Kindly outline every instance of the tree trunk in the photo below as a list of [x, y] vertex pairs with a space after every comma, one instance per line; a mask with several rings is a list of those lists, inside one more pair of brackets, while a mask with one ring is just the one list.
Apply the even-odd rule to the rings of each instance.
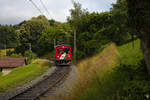
[[128, 14], [130, 19], [131, 27], [132, 27], [137, 30], [138, 34], [137, 32], [137, 35], [140, 36], [141, 42], [141, 48], [143, 52], [144, 56], [144, 59], [146, 63], [149, 74], [150, 74], [150, 0], [127, 0], [128, 4]]
[[141, 48], [143, 52], [144, 56], [145, 63], [146, 63], [149, 74], [150, 74], [150, 19], [149, 21], [150, 17], [150, 12], [149, 14], [150, 6], [149, 8], [150, 4], [150, 1], [148, 0], [146, 0], [142, 1], [144, 0], [139, 0], [139, 5], [141, 5], [140, 8], [142, 8], [141, 13], [141, 18], [143, 18], [138, 20], [141, 22], [142, 22], [140, 26], [141, 26], [139, 32], [140, 30], [141, 36]]
[[142, 37], [141, 40], [141, 48], [143, 52], [145, 61], [146, 63], [149, 74], [150, 74], [150, 35], [149, 33], [149, 37]]

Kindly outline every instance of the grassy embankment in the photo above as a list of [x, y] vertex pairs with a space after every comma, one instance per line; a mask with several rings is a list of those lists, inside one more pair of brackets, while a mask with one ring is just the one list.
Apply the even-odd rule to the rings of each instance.
[[[78, 71], [79, 75], [77, 84], [73, 90], [72, 92], [72, 96], [71, 96], [65, 100], [95, 100], [95, 99], [100, 97], [98, 97], [99, 93], [99, 89], [97, 88], [102, 88], [98, 86], [102, 84], [101, 83], [99, 79], [100, 77], [104, 77], [107, 72], [107, 71], [111, 71], [113, 67], [117, 64], [117, 60], [119, 55], [119, 51], [118, 53], [116, 46], [113, 44], [111, 44], [105, 48], [102, 52], [91, 58], [88, 58], [78, 63], [77, 68], [78, 66]], [[88, 99], [89, 98], [91, 99]]]
[[79, 79], [77, 83], [77, 84], [73, 90], [72, 95], [71, 97], [67, 98], [67, 100], [121, 100], [144, 100], [148, 94], [150, 90], [150, 79], [147, 77], [150, 77], [147, 72], [143, 61], [143, 57], [142, 53], [140, 49], [140, 41], [136, 39], [134, 48], [132, 47], [132, 43], [130, 43], [120, 46], [116, 48], [116, 46], [112, 44], [106, 47], [103, 51], [103, 52], [91, 58], [86, 59], [82, 61], [78, 64], [79, 74]]
[[20, 86], [34, 79], [42, 74], [47, 70], [49, 69], [51, 65], [50, 62], [44, 60], [38, 59], [36, 60], [34, 60], [31, 64], [17, 68], [16, 68], [11, 72], [7, 75], [3, 76], [0, 77], [0, 93], [3, 93], [13, 88], [17, 88], [15, 87]]

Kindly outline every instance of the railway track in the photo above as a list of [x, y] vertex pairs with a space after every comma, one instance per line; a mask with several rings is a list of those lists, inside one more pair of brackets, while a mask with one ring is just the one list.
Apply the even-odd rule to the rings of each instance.
[[9, 99], [10, 100], [38, 100], [38, 96], [39, 97], [43, 94], [45, 93], [50, 89], [54, 87], [61, 82], [65, 80], [65, 79], [69, 73], [71, 69], [72, 68], [64, 66], [62, 67], [57, 67], [55, 71], [56, 72], [54, 72], [48, 77], [46, 77], [44, 81], [40, 82], [34, 86], [19, 94], [14, 97]]

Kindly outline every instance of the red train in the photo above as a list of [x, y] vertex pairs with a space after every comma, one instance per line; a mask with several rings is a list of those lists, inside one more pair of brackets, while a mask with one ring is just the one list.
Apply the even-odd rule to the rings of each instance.
[[56, 59], [55, 57], [56, 60], [55, 61], [56, 65], [71, 65], [71, 49], [70, 45], [68, 45], [63, 43], [61, 44], [56, 46]]

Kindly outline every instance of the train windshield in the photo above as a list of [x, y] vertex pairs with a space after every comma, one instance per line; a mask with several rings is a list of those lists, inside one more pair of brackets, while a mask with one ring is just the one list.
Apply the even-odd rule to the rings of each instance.
[[63, 49], [57, 49], [58, 53], [59, 54], [63, 54]]
[[57, 49], [57, 53], [60, 54], [67, 53], [65, 54], [70, 54], [70, 52], [69, 48], [65, 48], [63, 49]]
[[70, 52], [69, 48], [65, 48], [64, 51], [66, 54], [69, 54]]

